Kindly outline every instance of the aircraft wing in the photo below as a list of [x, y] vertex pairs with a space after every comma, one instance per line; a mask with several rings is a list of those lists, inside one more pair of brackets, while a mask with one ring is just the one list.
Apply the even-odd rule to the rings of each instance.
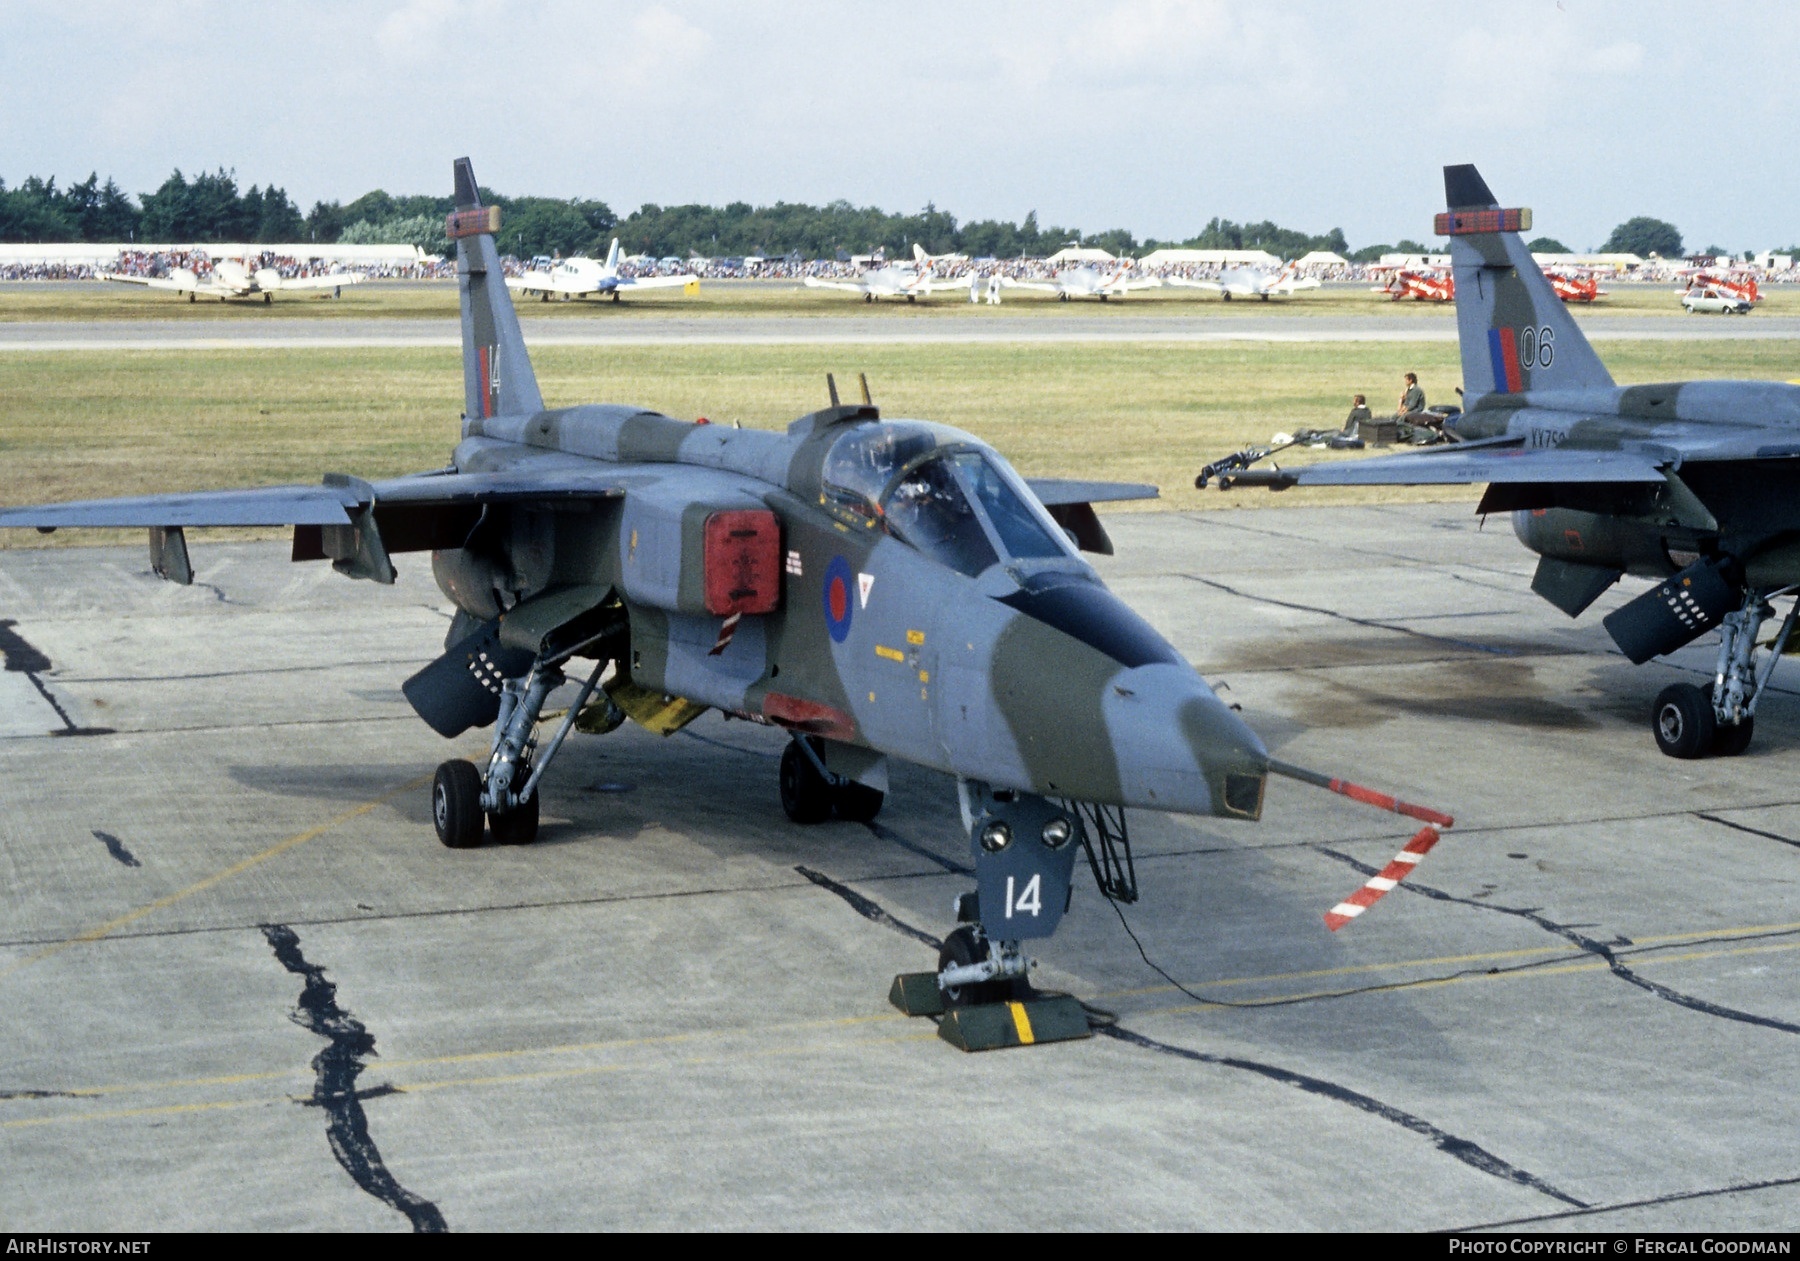
[[1159, 489], [1154, 485], [1138, 483], [1126, 483], [1057, 478], [1028, 478], [1027, 483], [1040, 502], [1049, 507], [1077, 504], [1152, 499], [1159, 497]]
[[1251, 469], [1221, 475], [1221, 485], [1260, 485], [1279, 490], [1292, 486], [1519, 484], [1665, 483], [1659, 463], [1649, 456], [1629, 451], [1572, 450], [1567, 448], [1524, 449], [1516, 446], [1492, 446], [1466, 452], [1451, 448], [1385, 457], [1333, 461], [1292, 468]]
[[137, 276], [120, 273], [101, 273], [102, 279], [110, 281], [140, 285], [151, 288], [184, 292], [195, 292], [199, 287], [190, 273], [184, 273], [186, 279], [175, 277], [149, 277]]
[[1163, 284], [1168, 286], [1201, 289], [1217, 292], [1223, 291], [1224, 286], [1217, 281], [1192, 279], [1179, 276], [1169, 276], [1163, 278]]
[[1002, 288], [1021, 288], [1053, 293], [1059, 293], [1063, 291], [1062, 286], [1054, 283], [1019, 280], [1002, 275]]
[[1114, 554], [1113, 545], [1093, 507], [1095, 503], [1158, 498], [1159, 492], [1154, 485], [1053, 478], [1028, 479], [1029, 487], [1053, 518], [1069, 535], [1081, 550], [1104, 555]]
[[290, 524], [347, 525], [358, 497], [345, 487], [325, 486], [279, 486], [253, 489], [184, 493], [64, 503], [0, 510], [0, 527], [34, 527], [44, 532], [65, 527], [273, 526]]
[[805, 287], [832, 289], [861, 294], [869, 291], [869, 287], [865, 284], [854, 282], [826, 280], [809, 274], [803, 281]]
[[622, 278], [616, 283], [619, 289], [639, 289], [682, 288], [697, 294], [701, 278], [693, 274], [630, 278]]
[[224, 527], [349, 525], [358, 511], [373, 506], [380, 520], [383, 507], [429, 508], [477, 508], [485, 503], [523, 500], [616, 498], [624, 493], [624, 484], [612, 470], [596, 468], [524, 473], [437, 473], [371, 483], [334, 475], [321, 485], [296, 485], [155, 495], [0, 509], [0, 527], [28, 527], [46, 531], [67, 527]]
[[509, 289], [530, 292], [558, 292], [557, 286], [548, 274], [540, 272], [528, 272], [518, 276], [507, 277], [504, 282]]
[[1154, 277], [1141, 278], [1115, 281], [1103, 287], [1102, 292], [1110, 292], [1115, 293], [1162, 287], [1164, 282], [1159, 278]]
[[324, 290], [362, 283], [365, 278], [361, 273], [349, 272], [340, 272], [304, 277], [284, 278], [279, 286], [280, 290]]

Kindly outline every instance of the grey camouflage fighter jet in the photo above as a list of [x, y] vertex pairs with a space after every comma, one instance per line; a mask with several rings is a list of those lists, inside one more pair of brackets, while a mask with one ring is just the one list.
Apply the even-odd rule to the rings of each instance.
[[1663, 580], [1603, 619], [1616, 644], [1635, 665], [1676, 650], [1716, 627], [1721, 635], [1714, 678], [1706, 687], [1674, 683], [1656, 698], [1651, 725], [1661, 751], [1676, 757], [1742, 753], [1751, 739], [1757, 703], [1797, 621], [1791, 608], [1766, 652], [1758, 653], [1757, 633], [1774, 612], [1772, 601], [1800, 590], [1800, 386], [1770, 382], [1717, 380], [1617, 387], [1520, 239], [1532, 227], [1529, 209], [1503, 209], [1473, 165], [1445, 167], [1448, 212], [1436, 217], [1437, 232], [1450, 237], [1466, 409], [1443, 423], [1455, 445], [1417, 454], [1280, 469], [1245, 469], [1254, 458], [1229, 457], [1201, 474], [1228, 486], [1487, 484], [1478, 513], [1510, 511], [1520, 542], [1541, 556], [1531, 588], [1571, 617], [1578, 616], [1625, 572]]
[[[977, 877], [932, 979], [953, 1003], [1015, 992], [1027, 974], [1019, 942], [1051, 935], [1067, 908], [1077, 851], [1085, 851], [1104, 892], [1125, 901], [1137, 895], [1122, 811], [1127, 807], [1256, 820], [1271, 769], [1440, 824], [1447, 819], [1271, 760], [1260, 740], [1153, 628], [1108, 590], [1076, 550], [1112, 551], [1093, 502], [1154, 495], [1154, 487], [1022, 480], [994, 450], [964, 432], [919, 420], [884, 420], [867, 399], [802, 416], [783, 434], [685, 422], [629, 405], [544, 406], [494, 248], [499, 210], [481, 205], [469, 161], [455, 163], [457, 206], [446, 227], [457, 243], [467, 412], [450, 468], [375, 484], [331, 474], [323, 484], [73, 503], [0, 512], [0, 527], [148, 526], [152, 566], [167, 579], [191, 581], [184, 527], [293, 525], [293, 559], [328, 560], [346, 576], [393, 582], [393, 553], [430, 550], [436, 581], [458, 610], [441, 655], [403, 686], [418, 714], [445, 738], [492, 725], [485, 765], [452, 759], [437, 769], [432, 798], [437, 835], [451, 848], [534, 839], [543, 777], [572, 728], [608, 732], [629, 716], [655, 732], [672, 733], [709, 708], [792, 733], [778, 771], [780, 803], [795, 823], [872, 819], [882, 806], [892, 757], [955, 776]], [[537, 739], [544, 707], [579, 658], [579, 691], [548, 741]]]

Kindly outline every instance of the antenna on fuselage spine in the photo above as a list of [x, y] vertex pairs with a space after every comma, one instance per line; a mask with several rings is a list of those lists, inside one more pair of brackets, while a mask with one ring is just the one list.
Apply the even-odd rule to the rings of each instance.
[[866, 373], [859, 373], [859, 378], [863, 405], [867, 406], [873, 406], [870, 389]]
[[833, 374], [827, 372], [827, 384], [831, 408], [836, 408], [841, 405]]

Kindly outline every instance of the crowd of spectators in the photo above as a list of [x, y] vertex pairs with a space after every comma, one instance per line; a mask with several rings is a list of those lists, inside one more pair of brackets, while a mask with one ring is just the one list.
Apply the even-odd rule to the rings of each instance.
[[[177, 269], [189, 270], [202, 279], [212, 273], [215, 261], [204, 248], [175, 251], [151, 251], [125, 248], [110, 262], [97, 264], [28, 262], [0, 264], [0, 281], [24, 281], [96, 280], [109, 273], [140, 277], [162, 277]], [[243, 260], [251, 271], [273, 267], [285, 279], [344, 271], [359, 273], [370, 279], [383, 278], [425, 279], [454, 278], [454, 259], [403, 265], [389, 263], [345, 264], [322, 258], [305, 259], [264, 251]]]
[[[879, 253], [872, 260], [802, 259], [793, 256], [762, 258], [626, 259], [619, 269], [626, 276], [696, 274], [707, 280], [748, 279], [802, 281], [809, 276], [825, 279], [853, 279], [867, 269], [892, 262], [912, 266], [912, 259], [884, 260]], [[0, 281], [94, 280], [109, 272], [135, 276], [161, 276], [182, 267], [202, 277], [211, 273], [214, 261], [205, 250], [153, 252], [126, 248], [110, 263], [27, 262], [0, 264]], [[246, 261], [252, 270], [272, 266], [285, 278], [351, 270], [371, 279], [443, 279], [455, 277], [454, 258], [431, 258], [416, 264], [372, 263], [338, 263], [328, 259], [302, 259], [266, 251]], [[995, 273], [1014, 280], [1045, 280], [1063, 267], [1043, 259], [976, 259], [943, 259], [932, 265], [938, 276], [968, 281], [972, 273], [983, 279]], [[1299, 273], [1328, 283], [1377, 281], [1386, 277], [1373, 274], [1374, 264], [1345, 263], [1308, 265]], [[1678, 285], [1692, 270], [1690, 263], [1654, 259], [1620, 279]], [[1142, 272], [1163, 278], [1214, 279], [1230, 268], [1211, 264], [1176, 264]], [[1738, 264], [1764, 284], [1800, 282], [1800, 269], [1773, 270]], [[507, 275], [519, 275], [532, 264], [506, 255], [502, 261]]]

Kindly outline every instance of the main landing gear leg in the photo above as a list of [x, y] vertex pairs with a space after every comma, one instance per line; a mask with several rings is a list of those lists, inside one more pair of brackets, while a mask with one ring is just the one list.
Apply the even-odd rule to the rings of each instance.
[[1770, 600], [1795, 591], [1792, 587], [1771, 593], [1747, 592], [1740, 609], [1726, 615], [1719, 628], [1720, 644], [1714, 679], [1703, 687], [1680, 682], [1664, 689], [1656, 699], [1651, 724], [1660, 750], [1669, 756], [1690, 759], [1712, 754], [1734, 756], [1743, 753], [1751, 742], [1757, 703], [1800, 618], [1800, 598], [1786, 616], [1762, 661], [1757, 660], [1757, 637], [1764, 623], [1774, 615]]
[[939, 1035], [966, 1052], [1091, 1036], [1085, 1010], [1072, 996], [1042, 996], [1029, 985], [1030, 960], [1023, 954], [1022, 943], [1051, 936], [1070, 904], [1072, 872], [1083, 825], [1079, 814], [1036, 794], [992, 789], [983, 784], [960, 780], [958, 787], [975, 863], [977, 889], [957, 898], [958, 925], [940, 948], [938, 972], [896, 976], [889, 1000], [909, 1015], [940, 1016]]
[[500, 707], [485, 776], [470, 763], [457, 758], [438, 767], [433, 790], [433, 817], [441, 842], [452, 848], [472, 848], [481, 844], [483, 818], [496, 844], [529, 845], [536, 838], [539, 821], [538, 785], [584, 705], [590, 700], [607, 662], [599, 662], [541, 755], [537, 755], [536, 725], [547, 697], [567, 680], [559, 664], [543, 664], [540, 659], [523, 679], [508, 679], [502, 685]]

